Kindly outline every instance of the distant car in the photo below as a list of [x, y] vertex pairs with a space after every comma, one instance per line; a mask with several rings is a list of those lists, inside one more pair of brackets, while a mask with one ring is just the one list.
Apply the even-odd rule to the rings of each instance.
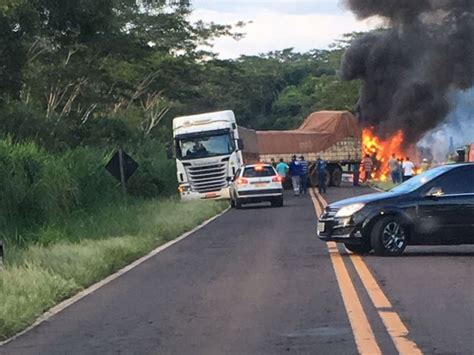
[[344, 243], [349, 250], [359, 254], [369, 253], [373, 248], [376, 255], [385, 255], [394, 256], [402, 254], [407, 245], [445, 245], [474, 244], [474, 163], [439, 166], [416, 176], [387, 192], [371, 194], [343, 200], [330, 204], [318, 219], [317, 234], [322, 241], [332, 241]]
[[240, 209], [243, 204], [265, 202], [270, 202], [273, 207], [279, 207], [283, 206], [283, 194], [282, 179], [277, 173], [272, 165], [264, 164], [255, 164], [253, 165], [247, 165], [238, 170], [235, 175], [230, 186], [230, 190], [231, 206]]

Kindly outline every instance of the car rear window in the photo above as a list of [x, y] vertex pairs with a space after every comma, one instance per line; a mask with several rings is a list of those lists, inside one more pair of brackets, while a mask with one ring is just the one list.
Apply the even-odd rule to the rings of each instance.
[[243, 177], [251, 178], [252, 177], [267, 177], [276, 175], [276, 173], [273, 167], [269, 166], [262, 166], [260, 167], [246, 167], [243, 173]]

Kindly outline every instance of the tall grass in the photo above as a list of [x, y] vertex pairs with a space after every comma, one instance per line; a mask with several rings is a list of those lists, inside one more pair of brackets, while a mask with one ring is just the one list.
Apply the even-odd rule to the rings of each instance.
[[222, 202], [197, 202], [183, 204], [173, 199], [153, 200], [155, 201], [138, 200], [117, 206], [109, 205], [98, 208], [87, 216], [83, 213], [70, 216], [64, 225], [50, 225], [39, 232], [38, 238], [49, 243], [36, 244], [23, 248], [14, 248], [8, 252], [5, 268], [0, 275], [0, 339], [4, 339], [26, 327], [43, 312], [58, 302], [115, 271], [159, 245], [174, 238], [224, 209], [227, 204]]
[[[107, 204], [115, 204], [122, 199], [117, 181], [106, 172], [105, 166], [115, 149], [79, 148], [53, 154], [39, 148], [33, 143], [16, 144], [9, 139], [0, 140], [0, 239], [6, 240], [10, 244], [26, 245], [40, 241], [41, 230], [55, 224], [60, 224], [72, 214], [80, 213], [84, 210], [96, 209]], [[138, 146], [130, 147], [129, 151], [141, 166], [129, 182], [129, 193], [134, 196], [154, 197], [168, 195], [174, 192], [176, 186], [174, 164], [166, 159], [164, 147], [157, 141], [145, 141]]]

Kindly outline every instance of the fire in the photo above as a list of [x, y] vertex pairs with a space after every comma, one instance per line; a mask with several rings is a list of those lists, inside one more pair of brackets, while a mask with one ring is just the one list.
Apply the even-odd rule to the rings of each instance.
[[373, 171], [371, 175], [373, 179], [384, 181], [388, 179], [390, 174], [387, 162], [394, 153], [398, 159], [402, 158], [406, 156], [405, 152], [402, 146], [404, 139], [404, 133], [400, 130], [387, 139], [383, 140], [376, 136], [373, 128], [369, 128], [363, 129], [362, 135], [363, 155], [369, 154], [373, 158], [375, 163]]

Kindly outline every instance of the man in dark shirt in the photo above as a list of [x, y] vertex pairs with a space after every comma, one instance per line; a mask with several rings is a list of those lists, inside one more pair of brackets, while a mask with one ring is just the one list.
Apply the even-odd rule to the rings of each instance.
[[301, 175], [301, 183], [300, 192], [304, 193], [305, 195], [307, 192], [307, 184], [309, 168], [308, 163], [304, 158], [304, 156], [300, 156], [300, 158], [299, 162], [301, 167], [300, 171]]
[[316, 162], [316, 170], [318, 178], [318, 187], [319, 193], [326, 193], [326, 182], [327, 166], [327, 162], [319, 157], [318, 158]]

